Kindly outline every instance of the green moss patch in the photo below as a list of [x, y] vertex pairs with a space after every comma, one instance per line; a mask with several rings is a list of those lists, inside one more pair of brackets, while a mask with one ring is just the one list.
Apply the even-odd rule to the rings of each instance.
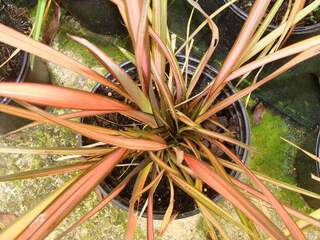
[[[293, 140], [298, 144], [303, 135], [303, 131], [300, 129], [288, 123], [282, 118], [269, 110], [267, 110], [260, 125], [254, 126], [252, 124], [252, 145], [254, 148], [250, 155], [249, 167], [254, 170], [274, 178], [296, 186], [296, 175], [294, 166], [294, 162], [296, 151], [297, 150], [282, 140], [281, 137]], [[292, 206], [301, 210], [308, 211], [310, 210], [300, 195], [293, 192], [275, 187], [272, 187], [272, 190], [279, 199]]]

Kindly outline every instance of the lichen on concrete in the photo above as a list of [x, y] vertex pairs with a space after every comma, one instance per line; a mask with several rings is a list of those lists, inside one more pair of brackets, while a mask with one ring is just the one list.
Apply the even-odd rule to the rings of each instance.
[[[48, 177], [31, 180], [16, 181], [8, 183], [0, 183], [0, 212], [8, 212], [20, 215], [35, 205], [37, 201], [45, 196], [69, 178], [68, 176], [61, 176], [57, 177]], [[31, 147], [46, 147], [69, 146], [74, 146], [77, 141], [75, 135], [71, 133], [68, 129], [57, 128], [50, 126], [44, 125], [7, 137], [0, 137], [0, 146]], [[55, 156], [41, 156], [22, 154], [0, 154], [1, 166], [1, 175], [11, 174], [32, 169], [37, 169], [49, 166], [55, 164]]]

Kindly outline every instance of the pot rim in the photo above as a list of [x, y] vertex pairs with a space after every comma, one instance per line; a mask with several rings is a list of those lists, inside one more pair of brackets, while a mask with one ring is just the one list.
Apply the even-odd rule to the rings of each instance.
[[[245, 144], [249, 145], [251, 136], [250, 125], [249, 118], [245, 107], [241, 99], [233, 104], [235, 108], [237, 115], [240, 125], [240, 134], [243, 139]], [[213, 67], [209, 65], [205, 66], [204, 74], [213, 81], [213, 76], [217, 75], [218, 71]], [[175, 219], [181, 219], [193, 216], [199, 213], [199, 209], [196, 209], [182, 213], [179, 213]], [[128, 206], [121, 202], [118, 196], [112, 200], [113, 204], [123, 210], [128, 211]], [[126, 70], [127, 72], [136, 68], [130, 61], [126, 61], [118, 65]], [[107, 196], [111, 189], [103, 182], [98, 185], [99, 190], [101, 191], [104, 196]], [[242, 162], [246, 164], [249, 158], [249, 153], [247, 149], [243, 149], [242, 157], [241, 158]], [[200, 60], [190, 57], [189, 58], [189, 68], [195, 65], [199, 64]], [[153, 215], [153, 220], [162, 220], [164, 215], [165, 214], [155, 213]], [[241, 173], [236, 171], [231, 171], [230, 175], [236, 178], [240, 177]], [[95, 92], [99, 88], [101, 84], [99, 82], [90, 92]], [[234, 87], [230, 84], [227, 84], [230, 92], [234, 93], [235, 91]], [[182, 55], [177, 55], [179, 62], [182, 62], [186, 57]], [[222, 198], [222, 196], [218, 194], [213, 200], [216, 202]], [[107, 73], [104, 78], [112, 78], [111, 73]], [[80, 136], [80, 145], [82, 145], [82, 136]], [[146, 212], [142, 216], [146, 218]], [[230, 94], [225, 93], [229, 96]], [[242, 122], [243, 126], [241, 126]], [[130, 67], [127, 69], [125, 68]]]
[[[293, 31], [292, 34], [294, 35], [298, 35], [311, 34], [320, 31], [320, 22], [318, 23], [307, 26], [296, 26]], [[229, 6], [229, 7], [232, 11], [235, 14], [244, 21], [246, 21], [248, 14], [234, 3]], [[274, 30], [279, 26], [273, 25], [275, 24], [270, 24], [267, 29], [270, 33], [273, 29]], [[222, 0], [226, 3], [230, 2], [227, 0], [226, 0]]]
[[[15, 82], [18, 83], [24, 82], [26, 78], [29, 71], [29, 53], [25, 52], [23, 52], [24, 54], [21, 68], [19, 73], [17, 77]], [[2, 104], [9, 104], [11, 101], [11, 99], [9, 98], [3, 98], [0, 102]]]
[[[319, 131], [316, 143], [316, 153], [317, 157], [320, 157], [320, 131]], [[316, 162], [316, 168], [317, 174], [320, 178], [320, 162]]]

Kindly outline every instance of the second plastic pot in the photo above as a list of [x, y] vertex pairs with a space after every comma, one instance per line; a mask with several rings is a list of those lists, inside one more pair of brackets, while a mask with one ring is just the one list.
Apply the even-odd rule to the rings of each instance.
[[[316, 154], [320, 159], [320, 131], [319, 131], [316, 144]], [[316, 168], [318, 176], [319, 178], [320, 176], [320, 162], [316, 162]]]
[[[1, 112], [0, 113], [0, 135], [5, 134], [18, 128], [21, 127], [26, 124], [30, 121], [20, 118]], [[15, 78], [15, 82], [19, 83], [25, 81], [29, 71], [29, 55], [28, 53], [24, 53], [23, 61], [22, 66], [18, 75], [16, 79]], [[13, 104], [10, 99], [6, 98], [2, 98], [0, 101], [1, 104]]]
[[[50, 75], [44, 62], [37, 57], [35, 60], [33, 71], [30, 70], [29, 59], [29, 53], [24, 53], [23, 63], [19, 73], [15, 81], [16, 83], [24, 82], [28, 82], [48, 84], [50, 83]], [[29, 120], [1, 112], [0, 113], [0, 135], [5, 134], [12, 131], [17, 129], [31, 122]], [[14, 106], [18, 106], [14, 102], [7, 98], [3, 98], [0, 103]]]
[[[307, 26], [296, 26], [292, 33], [294, 35], [299, 35], [310, 34], [320, 32], [320, 22], [315, 24]], [[230, 9], [241, 19], [245, 22], [248, 16], [248, 13], [246, 12], [235, 4], [236, 3], [234, 3], [230, 5]], [[277, 28], [277, 26], [275, 25], [271, 24], [268, 26], [268, 30], [271, 31]], [[230, 1], [228, 0], [223, 0], [223, 2], [227, 3]]]
[[[243, 104], [241, 101], [237, 101], [232, 105], [228, 111], [232, 112], [234, 117], [233, 119], [236, 119], [237, 123], [237, 136], [239, 140], [248, 145], [250, 141], [250, 130], [248, 116]], [[210, 66], [206, 66], [202, 79], [204, 81], [201, 81], [204, 87], [205, 87], [207, 83], [212, 81], [218, 72]], [[108, 176], [99, 186], [102, 193], [106, 196], [117, 185]], [[116, 204], [115, 205], [121, 208], [121, 209], [128, 210], [130, 196], [124, 197], [120, 195], [112, 201]], [[136, 74], [136, 69], [134, 65], [130, 62], [126, 62], [120, 65], [129, 75], [135, 78]], [[189, 211], [180, 212], [177, 218], [183, 218], [195, 215], [200, 212], [199, 211], [194, 204], [192, 209], [187, 210]], [[237, 147], [235, 149], [241, 160], [245, 163], [248, 158], [248, 151]], [[193, 74], [200, 61], [190, 58], [189, 61], [189, 70], [188, 74]], [[231, 85], [228, 85], [223, 92], [224, 98], [230, 95], [234, 94], [235, 91]], [[160, 210], [154, 209], [154, 219], [162, 219], [165, 213], [165, 210]], [[176, 198], [175, 202], [180, 202], [177, 204], [183, 204], [189, 201], [187, 200], [194, 201], [187, 196], [179, 201]], [[99, 88], [103, 88], [99, 83], [93, 90], [93, 92], [101, 92]], [[179, 56], [178, 58], [180, 65], [183, 65], [185, 59], [183, 56]], [[239, 177], [239, 173], [235, 171], [230, 171], [229, 174], [235, 177]], [[216, 201], [222, 197], [216, 193], [211, 198]], [[81, 138], [82, 145], [86, 144], [90, 144], [90, 142], [88, 143], [86, 138]], [[113, 77], [109, 74], [105, 77], [112, 81]], [[89, 121], [85, 119], [82, 119], [82, 122], [89, 123]], [[130, 194], [130, 190], [124, 190], [123, 192]], [[165, 194], [162, 191], [161, 194]]]

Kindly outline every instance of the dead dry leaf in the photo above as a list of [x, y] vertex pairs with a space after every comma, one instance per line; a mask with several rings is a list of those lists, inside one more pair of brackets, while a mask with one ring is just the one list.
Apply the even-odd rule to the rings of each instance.
[[257, 104], [253, 112], [253, 124], [256, 125], [260, 124], [262, 120], [264, 114], [266, 110], [265, 107], [262, 102], [261, 102]]

